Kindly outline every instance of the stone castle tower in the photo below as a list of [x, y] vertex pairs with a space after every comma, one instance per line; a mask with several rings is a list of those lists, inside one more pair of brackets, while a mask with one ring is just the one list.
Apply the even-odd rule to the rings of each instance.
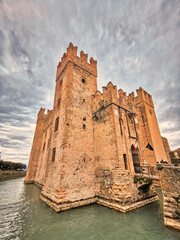
[[[117, 91], [117, 87], [110, 82], [108, 83], [107, 87], [103, 87], [103, 93], [97, 90], [97, 62], [92, 57], [88, 63], [88, 55], [81, 51], [80, 56], [77, 56], [77, 48], [71, 42], [67, 49], [57, 67], [56, 83], [53, 110], [49, 111], [45, 115], [45, 109], [41, 109], [38, 115], [26, 179], [25, 183], [35, 183], [42, 186], [41, 199], [57, 211], [63, 210], [96, 202], [119, 210], [124, 212], [143, 205], [152, 201], [157, 200], [153, 187], [149, 187], [147, 191], [143, 192], [134, 184], [133, 179], [134, 173], [141, 172], [143, 164], [148, 164], [155, 167], [157, 161], [167, 160], [154, 109], [152, 98], [149, 94], [142, 89], [137, 90], [137, 96], [135, 97], [133, 92], [127, 96], [121, 89]], [[148, 143], [153, 147], [154, 151], [145, 148]], [[132, 146], [136, 142], [137, 150]]]

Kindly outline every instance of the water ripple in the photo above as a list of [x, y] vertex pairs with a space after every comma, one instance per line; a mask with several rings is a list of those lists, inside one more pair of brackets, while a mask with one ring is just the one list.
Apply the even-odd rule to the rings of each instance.
[[0, 240], [50, 240], [58, 239], [63, 240], [110, 240], [132, 240], [156, 240], [161, 239], [166, 240], [173, 239], [179, 239], [179, 232], [174, 230], [165, 228], [163, 221], [162, 205], [158, 202], [153, 203], [143, 208], [138, 209], [129, 213], [125, 214], [119, 212], [99, 205], [93, 205], [70, 210], [57, 214], [39, 199], [40, 189], [34, 185], [25, 185], [22, 178], [0, 182]]

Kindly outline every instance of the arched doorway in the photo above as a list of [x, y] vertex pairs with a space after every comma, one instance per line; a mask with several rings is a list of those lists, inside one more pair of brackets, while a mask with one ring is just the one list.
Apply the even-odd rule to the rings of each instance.
[[139, 151], [138, 146], [136, 150], [135, 150], [133, 145], [132, 144], [131, 149], [132, 157], [134, 168], [135, 173], [141, 173], [141, 169], [139, 157]]

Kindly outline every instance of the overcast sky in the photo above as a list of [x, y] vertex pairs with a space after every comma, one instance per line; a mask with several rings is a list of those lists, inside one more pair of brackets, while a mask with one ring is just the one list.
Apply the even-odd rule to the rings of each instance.
[[162, 136], [167, 137], [172, 150], [180, 146], [180, 18], [180, 0], [174, 0], [101, 0], [62, 0], [0, 0], [0, 150], [4, 160], [20, 161], [27, 164], [31, 148], [37, 114], [41, 107], [52, 109], [55, 84], [56, 67], [70, 41], [78, 47], [78, 52], [82, 50], [98, 61], [98, 87], [101, 91], [101, 87], [111, 81], [128, 93], [141, 87], [147, 90], [153, 97], [157, 116]]

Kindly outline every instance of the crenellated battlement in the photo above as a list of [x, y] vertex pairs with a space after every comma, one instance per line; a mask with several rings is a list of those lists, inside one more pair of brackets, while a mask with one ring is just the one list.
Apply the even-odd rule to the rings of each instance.
[[127, 104], [127, 93], [125, 92], [121, 89], [119, 89], [118, 92], [120, 103], [124, 103]]
[[68, 62], [72, 62], [77, 65], [85, 69], [91, 73], [97, 76], [97, 61], [95, 60], [91, 57], [88, 63], [88, 54], [86, 54], [82, 51], [80, 51], [80, 56], [77, 56], [77, 52], [78, 48], [79, 47], [75, 46], [70, 42], [70, 43], [67, 49], [67, 52], [63, 54], [62, 58], [57, 67], [57, 71], [56, 78], [57, 79], [60, 75]]
[[121, 89], [117, 90], [117, 86], [112, 84], [112, 82], [109, 82], [107, 85], [102, 87], [103, 93], [102, 93], [98, 90], [93, 96], [92, 94], [93, 110], [93, 111], [97, 111], [100, 103], [100, 106], [103, 101], [105, 106], [111, 103], [115, 103], [115, 104], [119, 105], [128, 110], [134, 111], [135, 103], [134, 98], [135, 100], [134, 93], [135, 92], [131, 92], [127, 97], [127, 93], [125, 92]]
[[46, 120], [47, 119], [50, 117], [53, 111], [54, 110], [50, 110], [48, 109], [46, 114], [45, 112], [45, 108], [41, 108], [39, 111], [37, 119], [37, 121], [40, 119]]
[[136, 90], [137, 94], [138, 95], [134, 98], [136, 103], [137, 104], [138, 104], [142, 102], [144, 102], [153, 107], [154, 107], [153, 100], [152, 101], [152, 96], [146, 91], [140, 87], [140, 88]]

